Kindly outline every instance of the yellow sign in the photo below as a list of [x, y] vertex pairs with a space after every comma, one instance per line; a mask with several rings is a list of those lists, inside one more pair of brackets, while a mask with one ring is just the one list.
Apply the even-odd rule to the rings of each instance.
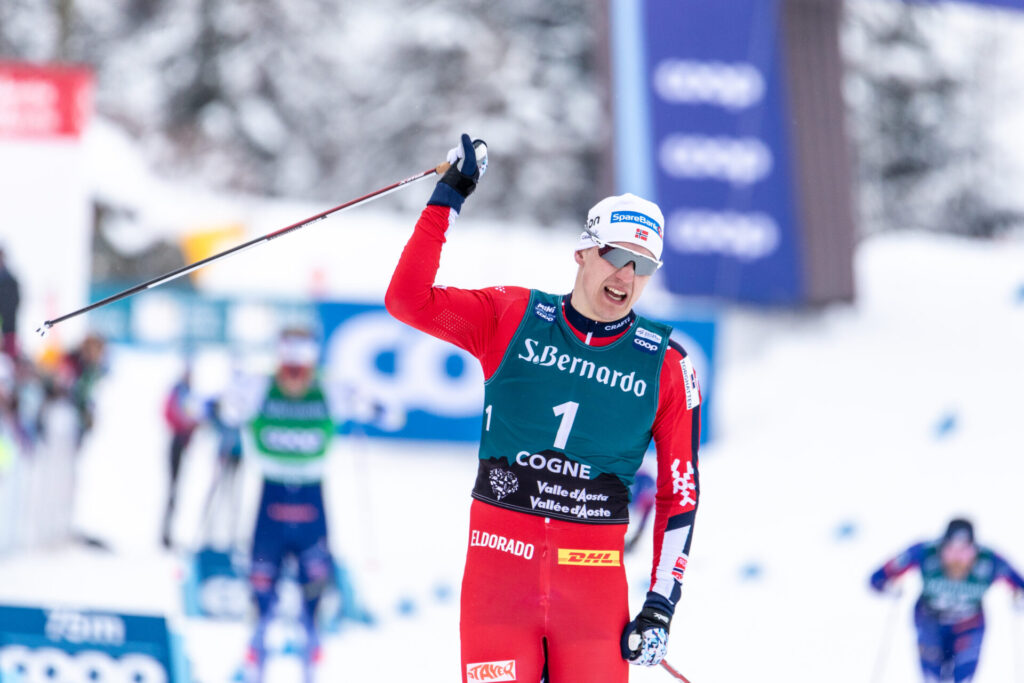
[[558, 564], [563, 565], [608, 566], [620, 566], [620, 552], [617, 550], [612, 551], [608, 550], [594, 550], [572, 549], [558, 548]]
[[[181, 238], [181, 249], [185, 262], [189, 264], [196, 262], [241, 243], [245, 236], [245, 230], [243, 224], [231, 223], [208, 227], [192, 230]], [[201, 271], [194, 271], [190, 276], [196, 278]]]

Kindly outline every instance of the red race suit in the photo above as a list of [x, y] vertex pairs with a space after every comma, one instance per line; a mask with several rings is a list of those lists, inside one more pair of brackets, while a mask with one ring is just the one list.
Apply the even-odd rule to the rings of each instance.
[[[552, 682], [620, 683], [628, 679], [627, 665], [620, 654], [619, 637], [629, 620], [626, 576], [622, 561], [626, 523], [602, 524], [567, 520], [500, 507], [474, 497], [471, 508], [469, 541], [461, 594], [462, 681], [466, 683], [477, 681], [539, 681], [545, 666]], [[526, 312], [531, 290], [519, 287], [494, 287], [472, 290], [434, 285], [446, 232], [459, 214], [449, 207], [429, 205], [423, 211], [397, 265], [386, 296], [386, 307], [394, 317], [424, 332], [462, 348], [480, 361], [486, 379], [497, 371]], [[652, 571], [647, 601], [671, 616], [678, 600], [689, 551], [699, 494], [698, 459], [700, 396], [694, 377], [683, 378], [689, 363], [684, 349], [672, 341], [661, 364], [656, 412], [652, 428], [658, 463]], [[629, 321], [611, 323], [588, 320], [572, 308], [569, 295], [564, 297], [559, 312], [581, 343], [597, 346], [614, 342], [630, 328]]]

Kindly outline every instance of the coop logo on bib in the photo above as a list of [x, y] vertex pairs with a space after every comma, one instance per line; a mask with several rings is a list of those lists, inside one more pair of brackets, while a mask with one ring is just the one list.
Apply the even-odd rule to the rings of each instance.
[[490, 682], [511, 681], [516, 681], [516, 660], [506, 660], [502, 661], [497, 661], [478, 663], [470, 663], [466, 665], [467, 681], [486, 681]]

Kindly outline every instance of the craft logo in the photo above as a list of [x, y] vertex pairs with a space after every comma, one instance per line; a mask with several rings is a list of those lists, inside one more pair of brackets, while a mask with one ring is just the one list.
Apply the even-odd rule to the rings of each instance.
[[622, 327], [631, 323], [633, 318], [632, 316], [628, 316], [616, 322], [602, 326], [604, 330], [609, 332], [617, 330]]
[[558, 548], [558, 565], [593, 566], [620, 566], [620, 555], [619, 551], [601, 551]]
[[467, 681], [516, 681], [516, 660], [505, 660], [480, 663], [470, 663], [466, 665]]
[[649, 233], [648, 231], [641, 228], [637, 228], [634, 237], [643, 241], [647, 241]]

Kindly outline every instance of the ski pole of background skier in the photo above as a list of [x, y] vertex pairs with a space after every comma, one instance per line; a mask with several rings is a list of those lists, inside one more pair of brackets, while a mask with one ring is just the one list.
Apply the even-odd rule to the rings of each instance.
[[902, 591], [896, 590], [888, 593], [889, 604], [887, 609], [880, 642], [878, 646], [870, 683], [880, 683], [887, 663], [897, 615], [899, 610]]
[[1011, 648], [1013, 659], [1013, 663], [1012, 680], [1016, 683], [1020, 683], [1024, 682], [1024, 641], [1022, 641], [1022, 635], [1021, 620], [1024, 619], [1024, 597], [1019, 597], [1017, 603], [1012, 607], [1011, 622]]
[[81, 308], [53, 319], [45, 321], [36, 331], [42, 336], [56, 324], [123, 299], [137, 293], [163, 285], [223, 258], [233, 255], [311, 225], [336, 213], [391, 193], [425, 178], [438, 174], [443, 174], [448, 166], [447, 162], [376, 190], [305, 219], [246, 242], [124, 290]]

